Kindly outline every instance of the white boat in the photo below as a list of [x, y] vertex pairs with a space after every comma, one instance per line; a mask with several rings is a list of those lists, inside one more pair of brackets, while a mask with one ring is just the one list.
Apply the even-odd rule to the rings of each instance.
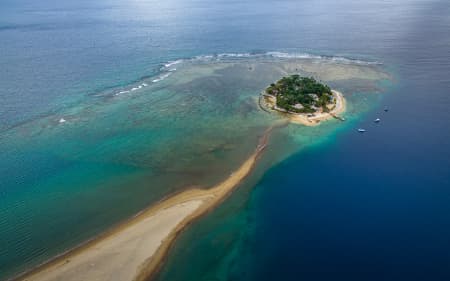
[[376, 123], [380, 122], [380, 118], [377, 118], [373, 121]]
[[358, 132], [362, 133], [367, 131], [366, 130], [361, 128], [360, 129], [359, 127]]

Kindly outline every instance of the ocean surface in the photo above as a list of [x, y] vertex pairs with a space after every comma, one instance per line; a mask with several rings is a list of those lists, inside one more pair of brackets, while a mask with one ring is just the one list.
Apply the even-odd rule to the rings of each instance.
[[[450, 3], [446, 1], [353, 1], [274, 1], [204, 1], [98, 1], [0, 0], [0, 280], [8, 279], [98, 234], [172, 192], [191, 186], [209, 187], [230, 174], [253, 150], [262, 132], [280, 117], [267, 114], [258, 108], [258, 93], [271, 81], [284, 74], [298, 71], [318, 77], [346, 94], [349, 104], [345, 122], [331, 121], [314, 128], [291, 125], [274, 132], [267, 151], [250, 177], [218, 208], [193, 224], [178, 238], [156, 280], [450, 280], [450, 32]], [[368, 130], [363, 135], [355, 131], [361, 127]]]

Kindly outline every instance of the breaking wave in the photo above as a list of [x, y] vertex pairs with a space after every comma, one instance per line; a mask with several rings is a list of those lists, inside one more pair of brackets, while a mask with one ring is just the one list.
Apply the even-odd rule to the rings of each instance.
[[148, 84], [144, 82], [145, 83], [142, 83], [136, 86], [134, 86], [129, 89], [122, 90], [115, 93], [114, 95], [116, 96], [129, 93], [136, 91], [148, 86]]
[[[172, 72], [169, 72], [161, 74], [158, 78], [152, 80], [153, 83], [156, 83], [161, 81], [165, 79], [170, 76]], [[175, 71], [174, 69], [173, 71]]]
[[[375, 61], [369, 61], [341, 56], [333, 56], [319, 55], [307, 53], [286, 52], [270, 51], [271, 52], [257, 53], [224, 53], [200, 55], [189, 58], [185, 58], [168, 61], [165, 63], [161, 64], [159, 74], [150, 78], [149, 83], [157, 83], [162, 81], [167, 78], [173, 73], [177, 71], [176, 67], [185, 63], [227, 61], [232, 61], [242, 59], [260, 58], [265, 59], [263, 58], [271, 59], [269, 58], [286, 59], [304, 59], [319, 60], [325, 62], [331, 62], [345, 64], [370, 65], [381, 65], [382, 63]], [[114, 95], [119, 95], [134, 92], [148, 86], [148, 83], [143, 83], [137, 86], [129, 86], [132, 88], [122, 89]]]
[[[167, 78], [177, 71], [177, 68], [183, 68], [183, 65], [189, 63], [197, 63], [219, 62], [236, 61], [250, 59], [290, 59], [296, 59], [315, 60], [325, 62], [330, 62], [344, 64], [369, 65], [382, 65], [382, 63], [377, 61], [372, 61], [341, 56], [331, 56], [297, 52], [291, 52], [269, 51], [271, 52], [251, 53], [247, 52], [241, 53], [224, 53], [200, 55], [188, 58], [182, 58], [165, 62], [160, 64], [159, 70], [155, 75], [142, 77], [134, 82], [127, 85], [128, 86], [115, 87], [91, 94], [97, 97], [107, 97], [114, 96], [114, 97], [131, 95], [139, 92], [145, 88], [160, 82]], [[5, 131], [13, 128], [17, 126], [4, 127], [0, 128], [0, 131]], [[61, 118], [57, 118], [58, 123], [65, 123], [67, 119]]]
[[173, 68], [173, 66], [187, 62], [217, 61], [251, 58], [268, 58], [291, 59], [313, 59], [345, 64], [372, 65], [380, 65], [383, 63], [376, 61], [370, 61], [352, 58], [350, 58], [343, 56], [335, 56], [319, 55], [307, 53], [296, 53], [273, 51], [268, 52], [260, 53], [222, 53], [214, 54], [200, 55], [190, 58], [180, 59], [164, 63], [160, 70], [163, 71], [176, 71], [176, 68]]

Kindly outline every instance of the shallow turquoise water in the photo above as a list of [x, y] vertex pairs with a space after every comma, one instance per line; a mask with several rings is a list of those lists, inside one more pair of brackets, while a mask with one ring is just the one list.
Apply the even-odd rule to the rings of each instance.
[[[136, 212], [167, 193], [194, 184], [207, 186], [225, 176], [251, 152], [258, 138], [272, 118], [258, 113], [254, 97], [269, 81], [276, 80], [282, 73], [269, 71], [255, 76], [246, 68], [211, 75], [211, 64], [206, 60], [207, 69], [196, 68], [196, 80], [178, 64], [176, 72], [161, 82], [153, 83], [166, 70], [161, 68], [169, 61], [213, 54], [234, 53], [234, 57], [271, 52], [323, 55], [342, 63], [342, 57], [381, 62], [394, 76], [393, 86], [377, 86], [364, 80], [328, 80], [332, 86], [354, 95], [346, 124], [333, 123], [307, 130], [291, 126], [276, 132], [272, 140], [277, 150], [269, 149], [252, 178], [220, 208], [190, 228], [178, 243], [159, 279], [253, 279], [360, 280], [447, 280], [450, 275], [448, 264], [450, 146], [448, 133], [449, 107], [449, 6], [447, 1], [292, 1], [115, 1], [60, 1], [0, 0], [0, 176], [0, 279], [29, 267], [93, 235]], [[385, 104], [391, 108], [377, 128], [372, 120], [379, 117]], [[355, 134], [357, 127], [366, 127], [369, 134]], [[338, 187], [328, 181], [340, 174]], [[132, 93], [115, 94], [136, 88], [148, 84]], [[377, 87], [382, 95], [368, 96]], [[297, 184], [306, 179], [308, 184]]]
[[[196, 58], [177, 62], [164, 67], [160, 73], [124, 87], [112, 88], [87, 97], [84, 101], [62, 109], [56, 113], [24, 123], [3, 132], [2, 147], [4, 156], [2, 165], [5, 175], [1, 210], [2, 236], [7, 246], [1, 249], [5, 272], [15, 272], [43, 261], [95, 235], [116, 223], [138, 212], [152, 203], [177, 190], [193, 186], [208, 187], [227, 176], [253, 152], [260, 136], [280, 115], [266, 113], [258, 108], [258, 94], [269, 83], [290, 72], [297, 71], [329, 80], [336, 87], [351, 86], [343, 81], [354, 79], [366, 80], [376, 90], [374, 82], [389, 78], [379, 70], [380, 65], [355, 61], [336, 62], [330, 58], [284, 58], [268, 54], [239, 56], [234, 55]], [[324, 128], [334, 128], [339, 122], [331, 121], [320, 129], [303, 130], [305, 135], [297, 134], [298, 125], [289, 127], [292, 136], [298, 135], [299, 139], [289, 146], [287, 141], [282, 141], [280, 151], [294, 151], [293, 145], [317, 141]], [[322, 71], [322, 64], [328, 64], [330, 69], [340, 75], [339, 80], [333, 81], [333, 76]], [[356, 114], [348, 104], [351, 115]]]
[[[319, 179], [302, 174], [300, 169], [305, 169], [310, 163], [295, 163], [294, 169], [289, 168], [284, 162], [294, 162], [293, 158], [301, 157], [305, 151], [314, 151], [329, 150], [328, 147], [335, 146], [340, 136], [345, 132], [354, 129], [356, 124], [361, 117], [368, 113], [371, 107], [380, 103], [383, 97], [379, 94], [356, 92], [346, 92], [347, 101], [346, 122], [331, 120], [316, 127], [305, 127], [293, 124], [274, 132], [266, 152], [250, 178], [240, 185], [231, 197], [214, 211], [198, 221], [191, 227], [181, 234], [171, 251], [161, 271], [157, 276], [155, 280], [257, 280], [262, 277], [257, 274], [261, 269], [266, 268], [270, 269], [270, 264], [262, 265], [256, 255], [260, 255], [255, 248], [260, 246], [254, 237], [270, 237], [274, 239], [264, 250], [278, 248], [278, 241], [285, 239], [282, 233], [289, 232], [289, 229], [265, 229], [262, 233], [260, 225], [267, 219], [260, 214], [262, 196], [270, 201], [265, 193], [277, 194], [290, 186], [283, 173], [290, 173], [289, 180], [293, 181], [300, 190], [306, 185], [314, 185]], [[293, 206], [281, 215], [289, 219], [298, 216]], [[328, 185], [339, 185], [338, 179], [328, 179]], [[264, 185], [268, 177], [273, 181], [270, 186]], [[271, 204], [271, 209], [264, 211], [271, 212], [278, 207]], [[279, 163], [273, 168], [274, 163]]]

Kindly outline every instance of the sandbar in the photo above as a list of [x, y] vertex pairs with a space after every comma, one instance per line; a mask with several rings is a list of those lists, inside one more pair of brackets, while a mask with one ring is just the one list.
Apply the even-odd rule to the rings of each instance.
[[145, 280], [157, 271], [169, 248], [179, 232], [195, 219], [204, 214], [221, 202], [251, 171], [260, 155], [266, 146], [272, 126], [264, 133], [256, 149], [242, 165], [224, 180], [213, 187], [208, 189], [190, 189], [171, 196], [165, 199], [111, 230], [88, 242], [52, 260], [17, 278], [17, 280], [51, 281], [56, 280], [74, 281], [79, 280], [99, 281], [104, 280]]

